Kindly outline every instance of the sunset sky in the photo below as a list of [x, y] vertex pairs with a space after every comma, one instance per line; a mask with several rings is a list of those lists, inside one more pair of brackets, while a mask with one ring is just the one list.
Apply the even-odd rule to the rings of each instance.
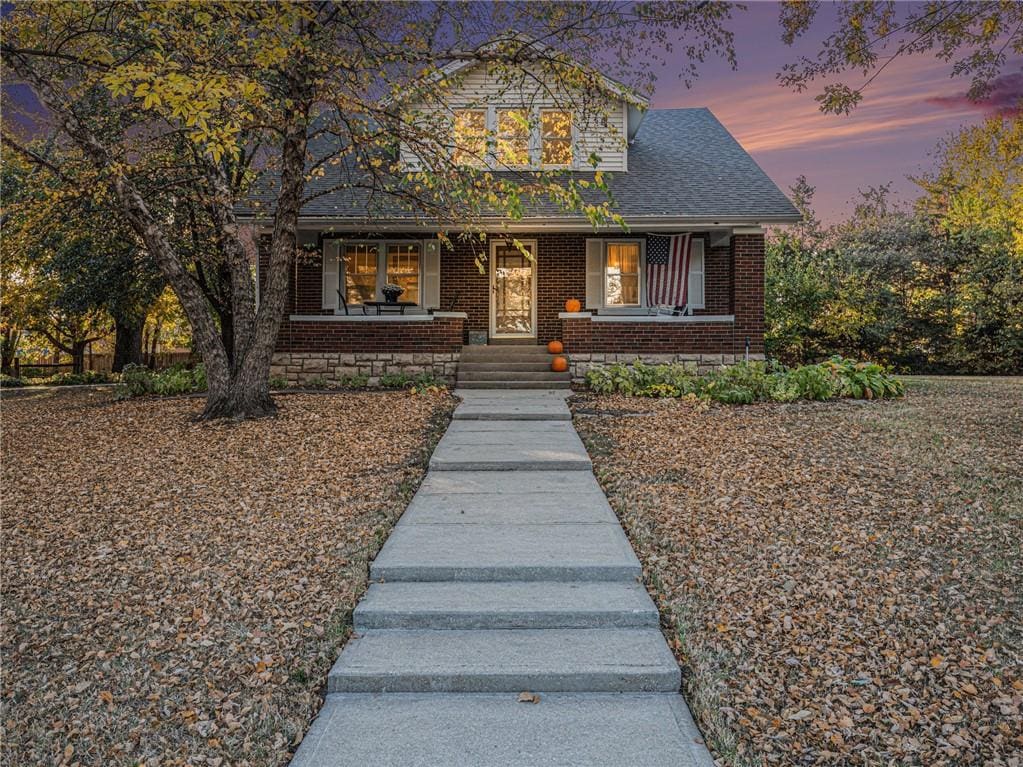
[[[783, 65], [802, 55], [815, 57], [819, 44], [834, 28], [832, 16], [825, 5], [810, 32], [789, 49], [781, 41], [775, 3], [751, 3], [746, 12], [736, 11], [729, 27], [734, 30], [739, 64], [737, 72], [721, 61], [709, 61], [691, 91], [667, 68], [660, 71], [653, 107], [705, 106], [711, 109], [780, 187], [786, 191], [800, 173], [817, 187], [816, 206], [824, 220], [835, 220], [848, 208], [858, 189], [891, 181], [903, 200], [915, 197], [915, 186], [905, 177], [931, 165], [929, 156], [938, 140], [966, 124], [979, 122], [994, 105], [1023, 94], [1023, 62], [1016, 61], [1004, 71], [991, 105], [970, 104], [963, 96], [969, 81], [950, 78], [952, 64], [939, 61], [931, 54], [896, 59], [866, 90], [863, 103], [849, 116], [822, 115], [813, 98], [820, 88], [800, 94], [779, 87], [774, 77]], [[845, 81], [857, 85], [865, 79], [858, 73], [849, 73]]]

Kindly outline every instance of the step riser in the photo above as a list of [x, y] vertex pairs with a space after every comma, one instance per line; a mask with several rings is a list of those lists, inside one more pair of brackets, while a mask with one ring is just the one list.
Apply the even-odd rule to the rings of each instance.
[[374, 564], [370, 567], [372, 580], [403, 582], [453, 581], [458, 582], [545, 581], [592, 582], [634, 582], [643, 575], [639, 565], [596, 565], [579, 567], [547, 566], [516, 566], [479, 568], [446, 566], [378, 566]]
[[657, 611], [555, 612], [519, 612], [489, 613], [429, 612], [410, 613], [360, 610], [356, 608], [354, 615], [355, 631], [384, 629], [413, 630], [536, 629], [646, 628], [659, 626]]
[[465, 382], [494, 381], [507, 381], [512, 382], [535, 381], [541, 382], [548, 381], [552, 382], [571, 381], [571, 376], [568, 372], [540, 371], [467, 371], [460, 369], [457, 376], [459, 385]]
[[468, 381], [458, 383], [461, 388], [472, 389], [571, 389], [571, 380], [561, 381], [505, 381]]
[[456, 674], [450, 675], [428, 674], [331, 674], [328, 681], [328, 693], [368, 693], [427, 692], [460, 693], [518, 693], [524, 690], [536, 692], [678, 692], [681, 682], [680, 673], [668, 672], [631, 673], [623, 669], [619, 672], [564, 674], [546, 672], [534, 673]]
[[550, 360], [544, 360], [537, 362], [459, 362], [459, 372], [488, 372], [492, 371], [527, 372], [550, 372]]

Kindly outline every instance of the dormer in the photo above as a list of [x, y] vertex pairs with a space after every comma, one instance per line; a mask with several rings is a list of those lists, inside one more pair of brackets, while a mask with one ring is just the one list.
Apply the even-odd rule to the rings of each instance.
[[598, 87], [571, 89], [545, 82], [543, 67], [528, 65], [509, 75], [508, 68], [492, 67], [480, 62], [460, 63], [443, 68], [431, 86], [429, 99], [414, 99], [405, 107], [414, 115], [413, 122], [423, 124], [423, 135], [431, 137], [429, 146], [414, 147], [410, 141], [402, 142], [401, 155], [405, 169], [419, 170], [424, 152], [438, 152], [465, 166], [501, 171], [529, 170], [628, 171], [628, 148], [648, 107], [648, 101], [619, 83], [603, 77]]

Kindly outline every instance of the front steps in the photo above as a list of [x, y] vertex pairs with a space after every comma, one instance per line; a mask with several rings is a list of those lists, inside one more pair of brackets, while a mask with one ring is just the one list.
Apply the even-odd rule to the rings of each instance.
[[558, 373], [551, 371], [550, 366], [553, 356], [547, 352], [546, 347], [535, 345], [516, 344], [512, 345], [471, 345], [462, 347], [457, 376], [457, 386], [464, 389], [567, 389], [571, 387], [571, 376], [569, 372]]

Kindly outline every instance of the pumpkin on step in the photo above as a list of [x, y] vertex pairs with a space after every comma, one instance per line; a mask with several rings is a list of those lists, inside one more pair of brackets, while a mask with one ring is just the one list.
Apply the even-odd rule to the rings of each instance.
[[553, 358], [551, 365], [551, 370], [554, 372], [566, 372], [568, 369], [568, 362], [566, 358], [561, 356], [558, 356]]
[[563, 343], [557, 340], [553, 340], [548, 343], [547, 348], [548, 352], [552, 354], [561, 354], [563, 351]]
[[580, 312], [582, 308], [581, 303], [578, 299], [571, 298], [565, 301], [565, 311], [572, 313]]

